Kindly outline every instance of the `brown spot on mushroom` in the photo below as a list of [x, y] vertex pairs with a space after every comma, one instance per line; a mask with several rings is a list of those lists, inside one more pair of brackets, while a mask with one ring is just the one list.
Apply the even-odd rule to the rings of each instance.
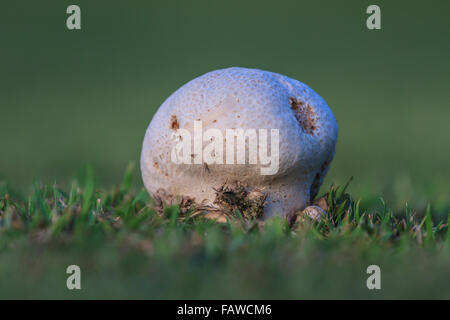
[[211, 121], [214, 123], [215, 123], [218, 121], [216, 120]]
[[313, 135], [316, 129], [316, 115], [314, 109], [308, 104], [293, 97], [290, 97], [290, 105], [296, 119], [302, 128], [304, 132], [310, 135]]
[[174, 130], [180, 129], [179, 128], [179, 123], [176, 116], [174, 115], [172, 115], [170, 119], [170, 128]]
[[156, 169], [160, 168], [159, 167], [158, 163], [156, 162], [154, 162], [153, 167]]

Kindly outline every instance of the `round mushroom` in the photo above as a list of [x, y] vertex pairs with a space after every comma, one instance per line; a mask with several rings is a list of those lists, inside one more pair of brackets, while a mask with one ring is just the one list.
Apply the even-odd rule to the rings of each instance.
[[207, 73], [189, 82], [174, 92], [160, 107], [154, 116], [148, 128], [144, 139], [141, 157], [141, 168], [144, 184], [151, 195], [156, 196], [162, 189], [166, 195], [187, 197], [194, 200], [196, 204], [215, 205], [228, 204], [230, 208], [257, 210], [266, 218], [275, 214], [286, 215], [302, 210], [315, 198], [335, 153], [338, 130], [336, 119], [325, 101], [307, 85], [283, 75], [262, 70], [233, 67]]

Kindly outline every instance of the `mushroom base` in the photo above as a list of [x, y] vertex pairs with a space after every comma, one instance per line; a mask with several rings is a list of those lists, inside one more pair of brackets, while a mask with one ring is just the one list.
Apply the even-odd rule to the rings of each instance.
[[300, 184], [286, 186], [285, 180], [283, 183], [273, 183], [262, 188], [247, 186], [238, 181], [229, 183], [225, 182], [214, 187], [206, 189], [199, 186], [181, 187], [182, 183], [176, 189], [170, 188], [167, 190], [163, 189], [153, 190], [147, 188], [161, 210], [163, 202], [167, 205], [179, 204], [183, 212], [192, 207], [217, 210], [232, 215], [238, 210], [247, 219], [255, 218], [260, 219], [266, 219], [274, 215], [285, 216], [291, 215], [302, 210], [309, 205], [309, 188]]

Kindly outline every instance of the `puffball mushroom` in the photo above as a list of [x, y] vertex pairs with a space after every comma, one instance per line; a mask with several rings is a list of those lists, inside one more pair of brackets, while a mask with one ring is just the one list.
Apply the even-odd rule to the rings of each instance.
[[[264, 219], [276, 214], [287, 215], [303, 209], [315, 198], [335, 153], [338, 130], [336, 119], [325, 101], [307, 85], [283, 75], [263, 70], [234, 67], [207, 73], [187, 83], [173, 93], [159, 108], [146, 131], [141, 154], [141, 168], [144, 184], [150, 195], [157, 195], [162, 189], [167, 195], [188, 197], [199, 204], [212, 205], [217, 202], [217, 192], [226, 184], [237, 182], [249, 192], [264, 193]], [[271, 163], [263, 162], [259, 148], [257, 163], [251, 163], [250, 156], [255, 156], [250, 139], [244, 140], [245, 162], [234, 160], [239, 158], [237, 143], [229, 150], [230, 137], [226, 130], [254, 130], [258, 135], [258, 148], [266, 143], [265, 155], [278, 153], [278, 159], [273, 158]], [[204, 133], [209, 129], [216, 129], [215, 134], [200, 137], [200, 145], [194, 141], [198, 134], [199, 123]], [[176, 149], [181, 143], [191, 147], [189, 155]], [[213, 148], [207, 146], [220, 137], [219, 132], [224, 139], [223, 143]], [[184, 157], [185, 162], [173, 161], [173, 155]], [[180, 135], [180, 129], [191, 135]], [[266, 135], [258, 134], [265, 131]]]

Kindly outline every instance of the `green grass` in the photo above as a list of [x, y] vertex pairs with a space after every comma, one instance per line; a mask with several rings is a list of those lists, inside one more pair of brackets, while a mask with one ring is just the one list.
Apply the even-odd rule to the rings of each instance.
[[[448, 226], [449, 218], [441, 214], [436, 216], [430, 206], [421, 215], [406, 207], [403, 212], [392, 212], [380, 199], [380, 205], [366, 208], [348, 194], [345, 187], [330, 187], [326, 196], [329, 209], [327, 217], [316, 223], [305, 216], [295, 223], [277, 217], [264, 222], [242, 220], [238, 215], [224, 224], [216, 223], [199, 215], [181, 214], [177, 206], [166, 207], [161, 215], [152, 209], [152, 202], [146, 191], [133, 189], [133, 167], [129, 166], [121, 184], [109, 190], [95, 188], [92, 169], [88, 169], [85, 179], [80, 183], [75, 181], [69, 190], [62, 190], [57, 184], [45, 185], [36, 182], [29, 196], [15, 193], [4, 184], [0, 189], [0, 298], [142, 298], [146, 299], [169, 298], [270, 298], [274, 299], [345, 298], [450, 298], [450, 283], [444, 280], [450, 276], [450, 232]], [[66, 289], [66, 267], [72, 264], [80, 265], [82, 272], [82, 291], [70, 291]], [[380, 265], [382, 273], [382, 291], [371, 291], [366, 288], [366, 268], [372, 264]]]

